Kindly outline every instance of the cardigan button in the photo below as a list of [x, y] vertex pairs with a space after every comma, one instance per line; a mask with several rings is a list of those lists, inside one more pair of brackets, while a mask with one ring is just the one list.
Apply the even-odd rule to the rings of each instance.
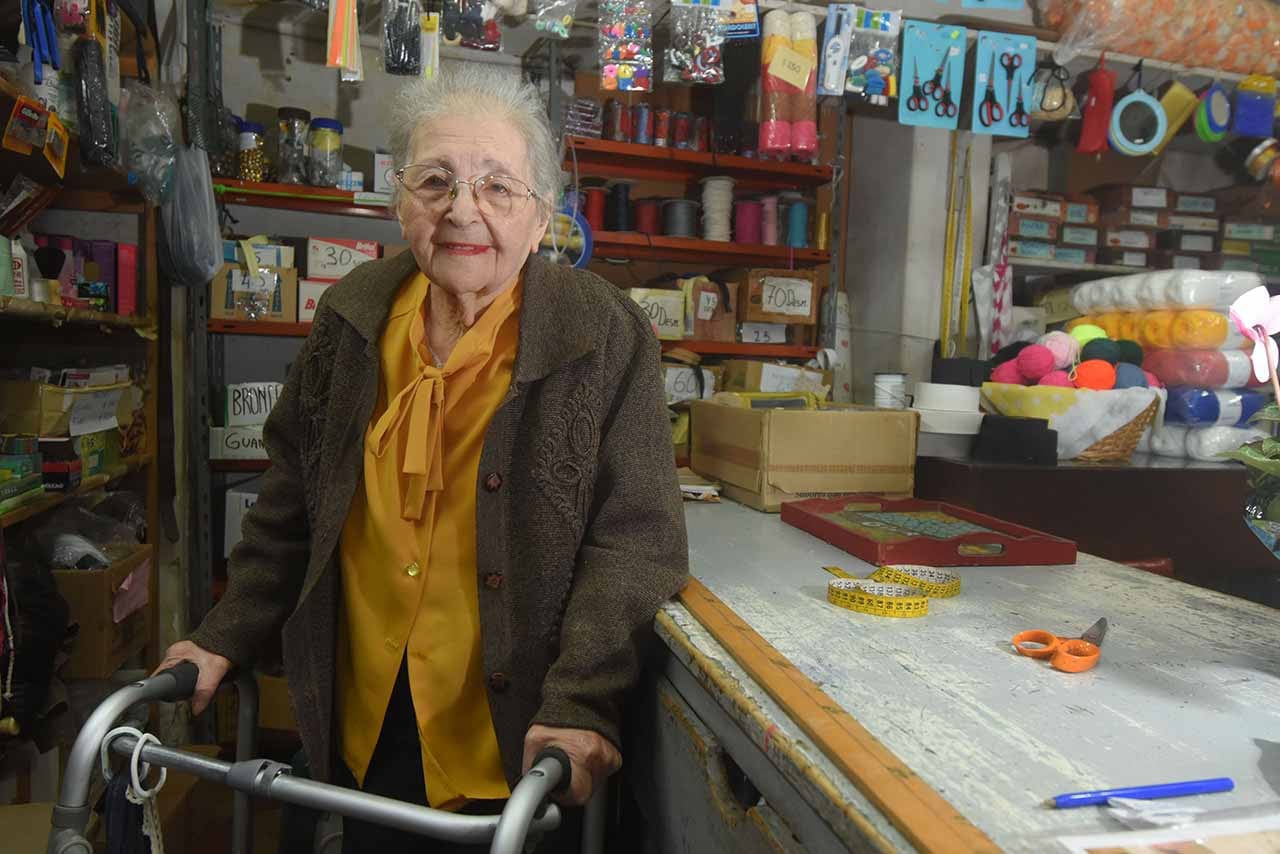
[[495, 472], [489, 474], [486, 478], [484, 482], [485, 489], [491, 493], [497, 492], [502, 487], [503, 479], [499, 473]]
[[489, 687], [496, 692], [502, 692], [506, 690], [509, 685], [509, 679], [503, 672], [494, 672], [488, 678]]
[[503, 582], [503, 574], [494, 572], [496, 573], [488, 573], [484, 578], [484, 583], [485, 587], [491, 590], [496, 590], [500, 588]]

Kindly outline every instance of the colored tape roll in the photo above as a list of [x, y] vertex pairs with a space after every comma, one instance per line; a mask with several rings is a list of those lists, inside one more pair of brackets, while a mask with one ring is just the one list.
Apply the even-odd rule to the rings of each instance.
[[882, 583], [864, 579], [835, 578], [828, 583], [827, 600], [841, 608], [861, 613], [896, 618], [914, 618], [926, 616], [928, 612], [928, 597], [918, 588], [900, 584]]
[[1167, 131], [1160, 140], [1153, 154], [1159, 155], [1198, 109], [1199, 102], [1194, 92], [1178, 81], [1172, 81], [1159, 101], [1168, 119]]
[[1117, 102], [1111, 116], [1108, 138], [1114, 149], [1129, 156], [1144, 156], [1152, 153], [1168, 131], [1168, 118], [1159, 102], [1144, 90], [1137, 90], [1125, 96]]
[[930, 598], [950, 598], [959, 594], [961, 589], [961, 580], [959, 575], [948, 570], [920, 565], [896, 565], [881, 567], [869, 577], [875, 582], [898, 584], [917, 588]]

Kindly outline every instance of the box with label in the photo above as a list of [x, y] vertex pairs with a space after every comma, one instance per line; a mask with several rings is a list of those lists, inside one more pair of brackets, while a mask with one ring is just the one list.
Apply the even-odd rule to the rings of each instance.
[[682, 340], [684, 336], [684, 316], [685, 296], [683, 291], [646, 288], [631, 288], [627, 291], [631, 299], [639, 305], [642, 311], [649, 319], [656, 336], [661, 340]]
[[60, 672], [64, 678], [87, 679], [106, 679], [112, 677], [125, 661], [142, 650], [146, 644], [148, 622], [147, 595], [152, 563], [152, 546], [142, 544], [132, 554], [101, 569], [53, 569], [52, 574], [59, 593], [68, 603], [71, 620], [79, 625], [79, 632], [68, 661]]
[[222, 424], [229, 427], [252, 426], [264, 424], [283, 389], [283, 384], [276, 382], [252, 382], [246, 383], [229, 384], [225, 387]]
[[791, 337], [790, 330], [800, 328], [778, 323], [756, 323], [749, 322], [737, 324], [736, 341], [740, 343], [765, 344], [785, 344], [790, 343]]
[[829, 392], [832, 382], [832, 373], [795, 365], [773, 363], [754, 360], [735, 359], [724, 362], [724, 389], [728, 391], [779, 393], [802, 391], [814, 392], [824, 396]]
[[48, 437], [77, 436], [114, 428], [132, 422], [134, 395], [124, 393], [131, 387], [126, 383], [92, 388], [70, 388], [29, 381], [0, 381], [0, 432]]
[[1224, 239], [1221, 244], [1221, 254], [1228, 255], [1247, 257], [1251, 256], [1253, 249], [1253, 244], [1249, 241]]
[[777, 512], [783, 502], [808, 497], [866, 492], [908, 496], [913, 493], [919, 414], [910, 410], [830, 409], [813, 410], [751, 409], [698, 401], [692, 407], [691, 467], [699, 474], [721, 482], [725, 496], [760, 510]]
[[1208, 196], [1183, 193], [1176, 193], [1174, 203], [1174, 211], [1178, 213], [1201, 214], [1213, 214], [1217, 211], [1216, 200], [1213, 196]]
[[1116, 228], [1107, 228], [1103, 235], [1103, 245], [1112, 248], [1143, 250], [1153, 249], [1155, 245], [1155, 236], [1153, 232], [1144, 230]]
[[1052, 241], [1057, 239], [1060, 222], [1056, 219], [1012, 213], [1009, 218], [1009, 235], [1014, 237]]
[[1099, 204], [1093, 197], [1085, 194], [1067, 196], [1064, 214], [1064, 222], [1069, 224], [1082, 225], [1096, 225], [1099, 220]]
[[1157, 269], [1186, 269], [1197, 270], [1202, 268], [1202, 261], [1203, 255], [1197, 254], [1185, 254], [1174, 251], [1161, 250], [1150, 253], [1151, 265]]
[[312, 238], [307, 240], [307, 279], [339, 279], [348, 274], [358, 266], [379, 257], [379, 244], [375, 241], [359, 240], [339, 238]]
[[258, 500], [258, 494], [236, 490], [227, 490], [225, 497], [224, 538], [223, 558], [229, 558], [234, 547], [242, 538], [242, 525], [244, 518], [248, 511]]
[[1204, 256], [1203, 269], [1239, 272], [1249, 272], [1256, 273], [1261, 271], [1261, 263], [1248, 257], [1220, 254]]
[[1044, 242], [1019, 239], [1009, 239], [1009, 252], [1011, 256], [1031, 259], [1052, 260], [1056, 258], [1056, 248], [1054, 244]]
[[247, 426], [243, 427], [210, 427], [210, 459], [268, 459], [261, 426]]
[[1066, 214], [1066, 201], [1058, 195], [1033, 191], [1023, 191], [1014, 194], [1012, 206], [1012, 213], [1024, 214], [1029, 216], [1044, 217], [1064, 221]]
[[1210, 253], [1214, 251], [1216, 239], [1214, 234], [1170, 230], [1157, 234], [1157, 247], [1163, 250], [1181, 253]]
[[276, 267], [260, 267], [256, 277], [236, 264], [224, 264], [211, 283], [210, 317], [224, 320], [255, 320], [293, 323], [297, 321], [298, 278], [296, 270]]
[[1277, 240], [1277, 228], [1274, 224], [1235, 221], [1227, 221], [1223, 223], [1222, 234], [1224, 239], [1256, 241], [1268, 242]]
[[1108, 247], [1098, 250], [1098, 263], [1121, 266], [1148, 267], [1148, 254], [1143, 251], [1112, 247]]
[[737, 288], [711, 279], [704, 275], [678, 280], [685, 295], [684, 322], [685, 338], [704, 341], [731, 342], [735, 340], [737, 320], [736, 314], [737, 298]]
[[[683, 402], [709, 398], [721, 389], [721, 377], [723, 370], [719, 366], [713, 367], [670, 364], [663, 363], [662, 367], [667, 406]], [[699, 374], [701, 374], [701, 384], [699, 384]]]
[[1218, 218], [1210, 216], [1195, 215], [1174, 213], [1169, 216], [1169, 229], [1198, 232], [1210, 232], [1215, 234], [1220, 230], [1221, 224]]
[[1095, 247], [1099, 244], [1100, 231], [1094, 227], [1078, 225], [1064, 225], [1060, 231], [1059, 240], [1060, 245], [1073, 246]]
[[1077, 264], [1092, 264], [1096, 262], [1097, 251], [1094, 247], [1071, 246], [1064, 246], [1060, 245], [1055, 248], [1055, 261]]
[[372, 185], [373, 192], [382, 193], [392, 193], [395, 188], [394, 163], [392, 154], [381, 152], [375, 152], [373, 158], [373, 167], [372, 171], [373, 177]]
[[1169, 212], [1161, 210], [1127, 207], [1106, 209], [1101, 215], [1101, 224], [1115, 228], [1144, 229], [1167, 228], [1169, 223]]
[[329, 280], [320, 280], [304, 279], [299, 282], [298, 311], [298, 323], [313, 323], [320, 298], [326, 289], [336, 283]]
[[815, 277], [812, 271], [759, 268], [742, 268], [723, 274], [727, 285], [738, 289], [738, 320], [747, 322], [804, 325], [816, 323], [819, 309]]
[[[250, 244], [255, 257], [256, 265], [263, 266], [285, 268], [295, 267], [295, 254], [292, 246], [282, 244], [260, 243]], [[244, 245], [243, 241], [231, 240], [223, 240], [223, 262], [245, 265]]]
[[1170, 208], [1172, 203], [1172, 192], [1165, 188], [1122, 185], [1112, 185], [1100, 188], [1096, 188], [1092, 192], [1104, 213], [1107, 209], [1126, 207], [1166, 210]]

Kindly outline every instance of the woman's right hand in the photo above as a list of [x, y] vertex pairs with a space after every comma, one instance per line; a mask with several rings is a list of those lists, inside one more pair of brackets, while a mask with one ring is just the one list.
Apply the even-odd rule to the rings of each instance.
[[197, 665], [199, 673], [195, 691], [190, 701], [193, 715], [199, 715], [209, 704], [216, 690], [232, 666], [231, 662], [226, 658], [206, 650], [189, 641], [184, 640], [174, 644], [167, 650], [164, 658], [156, 672], [169, 668], [185, 660]]

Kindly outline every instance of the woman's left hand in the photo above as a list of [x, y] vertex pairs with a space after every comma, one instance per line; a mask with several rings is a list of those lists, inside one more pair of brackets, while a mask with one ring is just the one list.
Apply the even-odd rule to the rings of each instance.
[[568, 754], [572, 768], [572, 777], [568, 792], [555, 798], [560, 803], [570, 806], [582, 806], [588, 801], [596, 785], [621, 768], [622, 757], [612, 743], [594, 731], [551, 727], [534, 724], [525, 737], [522, 773], [527, 773], [535, 756], [545, 747], [558, 747]]

